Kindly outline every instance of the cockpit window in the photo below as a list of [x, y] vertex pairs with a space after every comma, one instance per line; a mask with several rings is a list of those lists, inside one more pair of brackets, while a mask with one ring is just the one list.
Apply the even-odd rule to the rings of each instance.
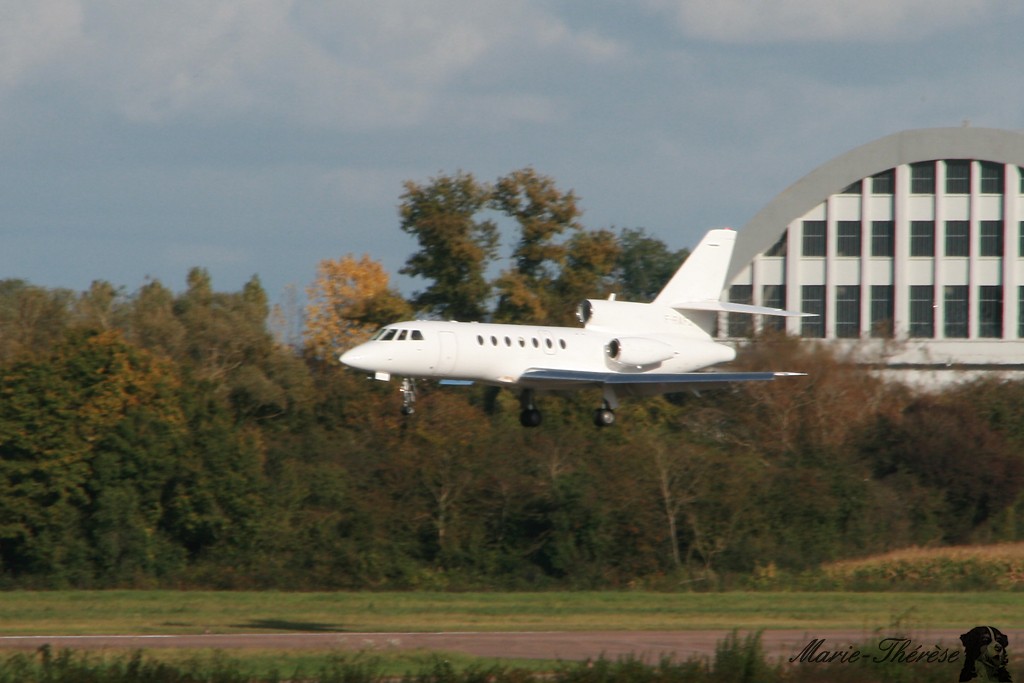
[[411, 339], [417, 341], [423, 341], [424, 338], [420, 330], [413, 330], [411, 334]]
[[380, 338], [381, 341], [389, 341], [393, 339], [398, 331], [399, 330], [393, 329], [387, 329], [385, 333]]
[[408, 330], [400, 330], [396, 340], [401, 341], [405, 340], [408, 334]]

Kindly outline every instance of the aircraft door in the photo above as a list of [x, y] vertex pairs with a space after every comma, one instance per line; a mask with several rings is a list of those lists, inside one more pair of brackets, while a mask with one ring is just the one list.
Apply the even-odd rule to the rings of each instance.
[[439, 334], [439, 355], [437, 365], [437, 375], [446, 375], [453, 370], [457, 356], [457, 342], [455, 333], [450, 331], [441, 331]]

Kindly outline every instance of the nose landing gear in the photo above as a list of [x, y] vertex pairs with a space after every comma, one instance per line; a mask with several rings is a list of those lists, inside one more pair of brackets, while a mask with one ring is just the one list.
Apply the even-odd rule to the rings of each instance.
[[403, 378], [400, 389], [403, 399], [403, 404], [401, 410], [402, 416], [408, 416], [414, 414], [415, 410], [414, 405], [416, 398], [415, 381], [409, 378]]

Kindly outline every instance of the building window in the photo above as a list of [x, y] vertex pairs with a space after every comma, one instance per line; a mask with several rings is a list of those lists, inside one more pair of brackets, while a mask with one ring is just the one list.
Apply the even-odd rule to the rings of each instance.
[[839, 221], [837, 224], [837, 255], [847, 257], [857, 257], [861, 256], [861, 225], [860, 221]]
[[[749, 314], [735, 313], [730, 313], [728, 316], [728, 336], [733, 337], [751, 337], [753, 331], [752, 318]], [[752, 285], [732, 285], [729, 290], [729, 301], [733, 303], [748, 304], [752, 304]]]
[[894, 169], [890, 169], [881, 173], [872, 176], [872, 193], [880, 195], [890, 195], [894, 194], [894, 181], [895, 173]]
[[860, 333], [860, 294], [861, 290], [859, 285], [838, 285], [836, 289], [836, 337], [841, 338], [858, 338]]
[[[762, 289], [762, 301], [764, 306], [782, 309], [786, 308], [786, 285], [764, 285]], [[785, 318], [781, 316], [763, 316], [763, 326], [765, 330], [772, 330], [781, 332], [785, 331]]]
[[910, 255], [913, 257], [934, 257], [935, 253], [934, 243], [935, 241], [935, 226], [934, 221], [911, 221], [911, 230]]
[[1024, 286], [1018, 286], [1018, 329], [1017, 336], [1024, 339]]
[[945, 162], [946, 168], [946, 194], [970, 194], [970, 160], [949, 160]]
[[1019, 194], [1024, 194], [1024, 168], [1018, 167], [1018, 171], [1020, 179], [1019, 186]]
[[993, 286], [979, 286], [979, 337], [986, 338], [1001, 338], [1003, 334], [1003, 299], [1002, 286], [997, 285]]
[[991, 162], [980, 162], [980, 192], [984, 194], [1002, 194], [1004, 182], [1004, 165]]
[[842, 190], [840, 194], [845, 194], [860, 195], [862, 192], [862, 181], [856, 181], [848, 186]]
[[779, 239], [765, 252], [765, 256], [772, 257], [783, 257], [787, 255], [788, 234], [788, 230], [783, 232]]
[[870, 333], [873, 338], [892, 338], [894, 334], [894, 310], [893, 293], [894, 289], [892, 285], [871, 285], [871, 305], [870, 309], [871, 323]]
[[802, 318], [801, 335], [807, 337], [823, 338], [825, 334], [825, 293], [826, 289], [824, 285], [802, 285], [801, 311], [812, 316]]
[[999, 257], [1003, 256], [1004, 250], [1004, 239], [1003, 222], [996, 220], [986, 220], [980, 222], [979, 226], [980, 232], [980, 256]]
[[969, 221], [957, 221], [945, 221], [945, 256], [950, 257], [968, 257], [970, 253]]
[[944, 336], [948, 338], [967, 338], [969, 329], [969, 317], [968, 313], [969, 303], [968, 297], [969, 289], [967, 285], [950, 285], [944, 287]]
[[872, 221], [871, 230], [871, 255], [875, 257], [892, 257], [894, 254], [894, 221]]
[[827, 248], [826, 231], [826, 222], [817, 220], [808, 220], [803, 222], [803, 256], [808, 257], [825, 257]]
[[931, 161], [915, 163], [910, 165], [911, 183], [911, 194], [935, 194], [935, 163]]
[[909, 336], [913, 338], [934, 338], [934, 288], [930, 285], [911, 285], [910, 290], [910, 313]]

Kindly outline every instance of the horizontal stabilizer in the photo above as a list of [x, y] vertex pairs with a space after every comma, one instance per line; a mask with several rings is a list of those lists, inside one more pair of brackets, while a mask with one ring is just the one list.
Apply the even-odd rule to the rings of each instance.
[[672, 308], [677, 309], [701, 311], [769, 315], [787, 317], [815, 317], [816, 314], [746, 304], [718, 301], [697, 301], [673, 304]]

